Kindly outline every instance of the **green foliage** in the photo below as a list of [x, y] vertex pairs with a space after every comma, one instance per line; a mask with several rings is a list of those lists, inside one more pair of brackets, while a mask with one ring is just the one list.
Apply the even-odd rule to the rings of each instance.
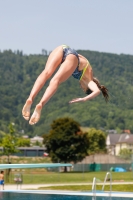
[[0, 139], [4, 136], [5, 136], [6, 133], [2, 131], [0, 131]]
[[130, 159], [132, 154], [132, 152], [128, 149], [126, 148], [124, 148], [120, 150], [119, 155], [121, 157], [125, 159]]
[[9, 134], [7, 134], [2, 138], [1, 145], [3, 147], [3, 151], [2, 154], [7, 156], [8, 158], [8, 164], [9, 162], [9, 156], [17, 152], [17, 148], [16, 150], [17, 144], [17, 139], [15, 135], [15, 129], [14, 131], [13, 126], [11, 123], [9, 126]]
[[87, 134], [82, 132], [80, 129], [80, 125], [77, 122], [70, 118], [60, 118], [58, 119], [53, 121], [53, 122], [51, 125], [51, 129], [48, 135], [44, 135], [44, 143], [51, 158], [53, 162], [63, 162], [65, 163], [73, 161], [75, 163], [82, 160], [87, 154], [87, 150], [89, 146], [88, 140], [87, 138]]
[[42, 144], [38, 141], [37, 140], [34, 144], [34, 146], [38, 146], [42, 147]]
[[20, 147], [30, 147], [30, 139], [20, 138], [18, 138], [17, 142], [17, 146]]
[[[36, 126], [31, 126], [22, 118], [21, 111], [26, 100], [37, 77], [44, 68], [48, 56], [40, 55], [23, 55], [22, 51], [13, 52], [9, 49], [8, 51], [0, 52], [0, 95], [1, 93], [0, 102], [0, 130], [4, 132], [8, 132], [7, 126], [10, 121], [15, 123], [16, 130], [19, 131], [23, 130], [30, 136], [36, 135], [36, 132], [39, 135], [46, 133], [50, 130], [50, 125], [57, 117], [70, 117], [79, 122], [82, 126], [106, 129], [119, 129], [117, 130], [130, 129], [133, 133], [133, 125], [132, 121], [133, 117], [133, 101], [132, 103], [133, 95], [133, 56], [131, 55], [103, 53], [86, 50], [87, 51], [79, 50], [78, 52], [87, 58], [90, 62], [94, 70], [94, 74], [101, 82], [104, 85], [109, 89], [110, 101], [107, 105], [101, 95], [95, 99], [82, 103], [71, 104], [67, 103], [73, 98], [85, 96], [79, 85], [78, 81], [72, 77], [68, 79], [65, 83], [61, 84], [57, 92], [54, 96], [43, 109], [41, 118], [39, 122]], [[40, 99], [44, 92], [48, 83], [48, 81], [45, 86], [36, 98], [32, 108], [32, 113], [36, 104]]]
[[89, 142], [89, 146], [88, 153], [89, 155], [97, 153], [106, 152], [106, 137], [104, 132], [100, 130], [97, 130], [93, 128], [94, 129], [90, 129], [88, 133]]

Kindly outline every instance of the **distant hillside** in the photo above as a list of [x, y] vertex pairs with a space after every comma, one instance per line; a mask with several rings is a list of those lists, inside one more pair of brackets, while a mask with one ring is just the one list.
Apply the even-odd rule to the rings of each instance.
[[[25, 134], [34, 135], [40, 135], [45, 133], [49, 130], [51, 122], [58, 117], [65, 117], [67, 116], [72, 118], [79, 122], [81, 126], [108, 129], [129, 129], [133, 132], [133, 55], [120, 55], [90, 51], [77, 51], [81, 54], [87, 57], [93, 68], [95, 76], [105, 85], [108, 87], [110, 94], [110, 101], [107, 105], [101, 95], [93, 100], [84, 103], [70, 104], [68, 103], [71, 99], [84, 96], [83, 92], [80, 88], [78, 81], [72, 77], [66, 82], [61, 85], [53, 98], [45, 106], [43, 110], [41, 120], [34, 126], [30, 126], [27, 121], [24, 120], [21, 115], [21, 110], [37, 77], [41, 72], [45, 65], [48, 56], [38, 55], [23, 55], [21, 51], [14, 53], [10, 50], [8, 51], [0, 52], [0, 123], [0, 130], [7, 132], [7, 127], [10, 122], [14, 122], [16, 130], [20, 132], [24, 129]], [[36, 99], [32, 107], [32, 111], [44, 92], [46, 87], [46, 85]]]

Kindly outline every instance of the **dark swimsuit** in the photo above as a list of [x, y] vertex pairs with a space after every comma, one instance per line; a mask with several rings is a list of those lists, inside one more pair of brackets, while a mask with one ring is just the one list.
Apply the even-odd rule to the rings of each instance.
[[80, 62], [78, 54], [75, 50], [70, 48], [70, 47], [66, 45], [62, 45], [63, 49], [63, 56], [61, 64], [62, 63], [63, 63], [68, 55], [71, 54], [75, 55], [77, 57], [78, 61], [78, 65], [74, 72], [73, 72], [72, 76], [77, 79], [80, 80], [81, 80], [88, 66], [89, 65], [90, 65], [88, 60], [86, 58], [87, 62], [87, 63], [84, 69], [80, 71], [79, 72], [79, 68], [78, 70]]
[[75, 50], [70, 48], [70, 47], [66, 45], [62, 45], [63, 49], [63, 54], [62, 63], [65, 61], [66, 57], [70, 54], [72, 54], [76, 56], [78, 60], [78, 65], [74, 72], [73, 72], [72, 76], [77, 79], [80, 80], [81, 76], [82, 78], [83, 70], [79, 71], [78, 69], [80, 62], [78, 54]]

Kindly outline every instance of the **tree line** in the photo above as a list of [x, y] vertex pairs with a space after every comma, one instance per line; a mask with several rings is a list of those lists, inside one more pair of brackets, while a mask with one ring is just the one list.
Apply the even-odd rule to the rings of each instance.
[[[94, 70], [94, 74], [100, 81], [104, 85], [108, 88], [110, 96], [110, 101], [106, 104], [101, 95], [95, 99], [83, 103], [79, 103], [70, 105], [68, 102], [72, 99], [77, 97], [81, 97], [85, 95], [81, 89], [78, 81], [71, 77], [70, 79], [61, 85], [55, 95], [44, 107], [40, 121], [36, 126], [30, 126], [27, 121], [24, 120], [21, 114], [22, 108], [29, 94], [34, 82], [43, 69], [47, 60], [47, 55], [25, 55], [20, 51], [13, 52], [9, 50], [0, 53], [0, 136], [7, 132], [7, 127], [9, 122], [13, 122], [17, 131], [20, 135], [23, 133], [30, 136], [41, 135], [49, 132], [52, 121], [60, 117], [70, 117], [77, 121], [83, 126], [87, 126], [87, 127], [105, 130], [110, 129], [114, 129], [118, 130], [129, 129], [133, 132], [133, 111], [132, 113], [133, 105], [132, 101], [133, 91], [133, 56], [131, 55], [104, 53], [97, 52], [86, 50], [78, 50], [78, 52], [86, 57], [90, 62]], [[45, 86], [39, 94], [32, 107], [32, 113], [36, 104], [40, 99], [48, 84], [48, 81]]]
[[[67, 163], [71, 162], [76, 163], [83, 160], [86, 156], [91, 155], [97, 153], [105, 153], [106, 151], [106, 138], [105, 133], [100, 130], [97, 130], [93, 128], [86, 132], [83, 132], [80, 127], [80, 124], [76, 121], [71, 118], [59, 118], [53, 121], [49, 133], [43, 135], [44, 140], [43, 142], [46, 148], [46, 150], [53, 163]], [[12, 123], [10, 123], [9, 126], [9, 130], [7, 134], [1, 139], [0, 143], [0, 147], [4, 147], [3, 148], [1, 152], [1, 155], [6, 155], [7, 157], [7, 163], [11, 163], [10, 160], [10, 156], [20, 151], [19, 149], [17, 148], [21, 146], [24, 147], [30, 146], [30, 140], [28, 139], [21, 138], [18, 136], [16, 131]]]

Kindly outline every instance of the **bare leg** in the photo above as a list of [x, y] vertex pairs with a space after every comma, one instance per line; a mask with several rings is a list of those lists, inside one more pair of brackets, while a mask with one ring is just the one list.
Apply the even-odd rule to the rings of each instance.
[[66, 59], [60, 67], [58, 71], [55, 75], [50, 82], [50, 83], [45, 92], [41, 100], [37, 105], [29, 122], [29, 124], [33, 125], [34, 124], [38, 122], [40, 118], [41, 112], [43, 107], [55, 93], [57, 91], [59, 84], [65, 81], [71, 76], [73, 72], [76, 68], [78, 64], [78, 60], [75, 55], [69, 54]]
[[51, 76], [60, 64], [62, 60], [63, 50], [62, 51], [62, 46], [60, 46], [56, 48], [50, 55], [46, 64], [46, 66], [42, 73], [39, 75], [35, 83], [27, 100], [26, 101], [26, 102], [22, 110], [22, 114], [25, 119], [28, 120], [29, 120], [30, 114], [30, 109], [33, 101], [36, 96], [41, 89], [44, 85], [45, 83]]

